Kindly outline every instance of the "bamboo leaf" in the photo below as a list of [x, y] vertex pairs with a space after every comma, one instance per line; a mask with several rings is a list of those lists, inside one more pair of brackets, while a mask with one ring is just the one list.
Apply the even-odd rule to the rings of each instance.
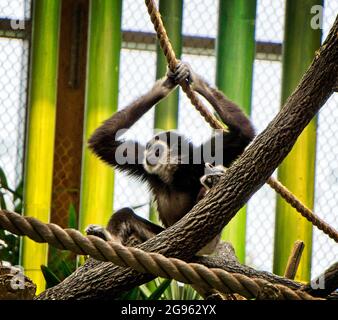
[[60, 283], [61, 281], [52, 271], [51, 269], [46, 266], [42, 265], [41, 266], [41, 270], [43, 275], [46, 282], [46, 287], [49, 288], [50, 288]]
[[0, 192], [0, 208], [4, 210], [8, 209], [7, 208], [7, 207], [4, 197], [4, 193], [2, 192]]
[[68, 227], [70, 228], [77, 229], [77, 215], [76, 210], [72, 202], [69, 207], [68, 214]]
[[161, 284], [157, 287], [157, 289], [153, 291], [153, 293], [149, 296], [147, 300], [159, 300], [164, 292], [170, 285], [172, 280], [170, 279], [164, 279]]
[[8, 188], [8, 184], [6, 175], [3, 169], [0, 166], [0, 187], [3, 188], [7, 189]]
[[66, 278], [72, 274], [73, 272], [70, 267], [65, 260], [61, 260], [60, 266], [60, 270], [62, 273], [64, 278]]
[[13, 196], [14, 194], [14, 201], [19, 200], [23, 201], [23, 189], [24, 185], [23, 180], [21, 180], [14, 191]]
[[126, 293], [122, 295], [121, 296], [119, 300], [138, 300], [138, 299], [140, 296], [140, 291], [139, 287], [136, 287], [132, 289]]

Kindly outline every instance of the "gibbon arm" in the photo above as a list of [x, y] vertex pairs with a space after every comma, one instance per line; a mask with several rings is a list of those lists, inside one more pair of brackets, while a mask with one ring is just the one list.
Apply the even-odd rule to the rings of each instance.
[[232, 132], [236, 134], [238, 139], [242, 139], [249, 142], [254, 138], [255, 134], [254, 129], [249, 119], [239, 107], [233, 102], [226, 97], [221, 91], [216, 88], [211, 87], [204, 79], [195, 73], [191, 71], [191, 76], [192, 86], [193, 90], [197, 92], [207, 99], [212, 106], [219, 115], [222, 120]]
[[[128, 129], [143, 115], [157, 103], [164, 98], [174, 89], [176, 85], [173, 79], [169, 77], [165, 77], [165, 78], [158, 80], [149, 92], [142, 96], [125, 108], [115, 113], [100, 126], [95, 131], [90, 138], [88, 142], [89, 147], [100, 159], [109, 164], [120, 169], [126, 170], [131, 174], [141, 176], [146, 174], [142, 164], [144, 146], [141, 145], [136, 141], [120, 139], [118, 131], [124, 129]], [[120, 146], [128, 150], [126, 159], [122, 165], [118, 158], [120, 153], [116, 152]], [[119, 150], [123, 150], [121, 147]]]

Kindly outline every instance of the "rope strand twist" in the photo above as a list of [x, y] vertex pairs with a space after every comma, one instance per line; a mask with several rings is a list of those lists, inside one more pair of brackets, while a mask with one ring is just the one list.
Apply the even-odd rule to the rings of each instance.
[[94, 258], [101, 261], [109, 261], [120, 266], [128, 266], [142, 273], [148, 273], [165, 278], [174, 279], [181, 282], [189, 284], [194, 284], [206, 289], [216, 289], [223, 293], [237, 293], [249, 299], [260, 297], [266, 287], [273, 288], [276, 293], [276, 299], [307, 300], [318, 299], [299, 289], [294, 290], [283, 285], [277, 284], [273, 284], [266, 280], [257, 278], [250, 278], [242, 274], [228, 272], [222, 269], [214, 268], [208, 268], [204, 265], [193, 263], [187, 263], [181, 260], [174, 258], [168, 258], [158, 253], [150, 253], [134, 247], [126, 247], [118, 243], [111, 242], [107, 242], [96, 236], [83, 236], [79, 231], [72, 229], [63, 229], [57, 225], [50, 223], [46, 224], [32, 217], [24, 217], [16, 213], [4, 210], [0, 210], [0, 228], [4, 229], [21, 236], [27, 236], [33, 240], [40, 243], [47, 243], [57, 248], [64, 250], [69, 250], [77, 254], [84, 255], [89, 255]]

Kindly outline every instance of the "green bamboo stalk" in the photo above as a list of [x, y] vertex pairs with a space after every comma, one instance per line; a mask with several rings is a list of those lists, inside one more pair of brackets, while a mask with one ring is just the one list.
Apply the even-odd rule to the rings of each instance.
[[[242, 107], [247, 114], [250, 114], [251, 106], [253, 66], [255, 51], [255, 29], [256, 7], [256, 0], [220, 0], [217, 45], [217, 71], [216, 78], [217, 86], [232, 100]], [[222, 239], [231, 242], [234, 246], [237, 255], [240, 261], [244, 262], [245, 258], [246, 209], [242, 208], [236, 216], [223, 231]]]
[[[159, 5], [159, 10], [168, 35], [178, 59], [181, 55], [182, 51], [182, 28], [183, 6], [183, 0], [160, 0]], [[156, 106], [155, 113], [154, 128], [156, 129], [165, 130], [176, 129], [178, 125], [178, 102], [179, 98], [177, 89], [166, 98]], [[157, 46], [157, 64], [156, 77], [157, 79], [162, 77], [166, 74], [167, 68], [167, 62], [162, 50], [158, 44]], [[151, 221], [157, 223], [158, 221], [155, 208], [151, 207], [149, 215]]]
[[[90, 136], [101, 123], [115, 112], [117, 111], [118, 97], [118, 88], [119, 66], [121, 42], [121, 24], [122, 0], [96, 0], [91, 2], [90, 10], [88, 64], [85, 119], [84, 130], [84, 141], [87, 141]], [[82, 178], [80, 208], [80, 219], [79, 223], [81, 232], [90, 224], [95, 224], [106, 225], [113, 211], [113, 202], [114, 180], [113, 170], [101, 161], [88, 150], [86, 144], [84, 144], [82, 169]]]
[[[323, 1], [319, 0], [288, 0], [286, 4], [285, 34], [284, 38], [283, 61], [282, 98], [282, 105], [296, 87], [315, 55], [315, 51], [319, 48], [322, 34], [321, 29], [313, 30], [310, 23], [312, 17], [311, 10], [312, 6], [317, 5], [323, 5]], [[281, 275], [284, 273], [287, 263], [289, 253], [293, 245], [296, 240], [301, 240], [305, 243], [305, 247], [301, 262], [296, 275], [295, 279], [301, 281], [306, 281], [310, 280], [311, 263], [312, 241], [312, 225], [302, 217], [290, 206], [282, 199], [278, 195], [277, 200], [275, 234], [274, 269], [274, 273]], [[287, 158], [283, 162], [278, 171], [278, 179], [293, 192], [304, 204], [311, 208], [313, 207], [314, 199], [314, 185], [315, 165], [316, 143], [316, 118], [305, 129]]]
[[[60, 11], [60, 0], [35, 0], [33, 4], [33, 16], [31, 66], [29, 103], [26, 156], [25, 162], [24, 209], [24, 215], [35, 217], [44, 222], [49, 222], [51, 202], [53, 160], [56, 111], [57, 77], [59, 39]], [[38, 244], [24, 237], [21, 248], [21, 263], [25, 270], [26, 275], [37, 285], [37, 293], [44, 290], [45, 282], [39, 266], [46, 265], [48, 248], [46, 244]]]
[[[165, 0], [161, 0], [159, 4], [159, 9], [167, 32], [178, 59], [180, 58], [182, 51], [182, 27], [183, 5], [183, 0], [173, 0], [169, 1]], [[155, 111], [155, 121], [154, 125], [156, 129], [167, 130], [178, 128], [178, 90], [176, 90], [157, 105]], [[156, 79], [160, 78], [165, 75], [167, 68], [167, 61], [159, 45], [157, 45], [157, 64]]]

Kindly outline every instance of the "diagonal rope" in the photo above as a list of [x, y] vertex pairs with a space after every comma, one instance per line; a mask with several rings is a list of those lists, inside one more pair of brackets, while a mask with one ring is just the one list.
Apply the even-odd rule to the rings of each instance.
[[270, 177], [267, 182], [270, 186], [272, 188], [277, 191], [277, 192], [281, 197], [301, 214], [305, 218], [320, 230], [322, 231], [335, 241], [338, 244], [338, 232], [332, 227], [320, 218], [310, 209], [306, 206], [292, 193], [279, 181], [271, 177]]
[[118, 243], [112, 242], [107, 242], [96, 236], [83, 236], [79, 231], [72, 229], [64, 229], [54, 224], [46, 224], [32, 217], [24, 217], [16, 213], [4, 210], [0, 210], [0, 229], [4, 229], [18, 235], [24, 235], [39, 243], [48, 243], [57, 248], [65, 250], [69, 250], [77, 254], [88, 255], [100, 261], [109, 261], [120, 266], [128, 266], [142, 273], [148, 273], [165, 278], [172, 278], [184, 283], [197, 285], [202, 288], [209, 289], [215, 289], [224, 293], [237, 293], [249, 299], [269, 296], [264, 294], [266, 288], [274, 290], [274, 299], [309, 300], [313, 300], [317, 299], [304, 291], [297, 289], [292, 289], [280, 284], [273, 284], [266, 280], [257, 278], [250, 278], [244, 275], [236, 273], [231, 273], [219, 268], [208, 268], [203, 265], [195, 263], [187, 263], [181, 260], [174, 258], [168, 258], [158, 253], [150, 253], [134, 247], [126, 247]]
[[[317, 216], [307, 207], [290, 191], [277, 180], [271, 176], [267, 182], [271, 188], [275, 190], [282, 198], [300, 213], [305, 218], [335, 241], [338, 243], [338, 232]], [[167, 34], [160, 14], [154, 0], [145, 0], [146, 5], [158, 39], [163, 52], [167, 60], [170, 69], [173, 71], [177, 65], [177, 60], [170, 41]], [[191, 102], [213, 129], [224, 129], [223, 125], [216, 119], [200, 101], [197, 96], [186, 81], [183, 81], [180, 85], [190, 100]]]

